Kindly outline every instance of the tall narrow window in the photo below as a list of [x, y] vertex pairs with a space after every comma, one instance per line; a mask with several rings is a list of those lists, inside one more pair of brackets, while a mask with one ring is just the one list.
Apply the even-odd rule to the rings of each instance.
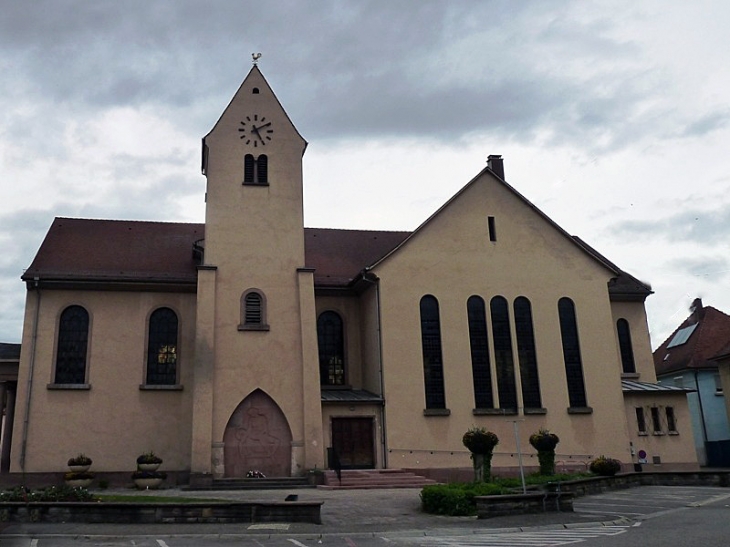
[[344, 338], [343, 321], [338, 313], [331, 311], [324, 311], [318, 318], [317, 322], [320, 374], [320, 383], [324, 386], [337, 386], [345, 384], [344, 345]]
[[255, 183], [255, 161], [253, 155], [247, 153], [244, 158], [244, 183]]
[[480, 296], [471, 296], [467, 302], [467, 309], [471, 355], [475, 403], [475, 408], [479, 409], [494, 408], [489, 357], [485, 302]]
[[89, 314], [82, 306], [74, 305], [66, 308], [60, 316], [59, 324], [54, 384], [85, 384], [89, 323]]
[[661, 434], [662, 432], [660, 413], [658, 407], [651, 407], [651, 414], [653, 430], [653, 434]]
[[637, 407], [635, 408], [637, 423], [637, 427], [639, 434], [646, 434], [647, 430], [646, 429], [646, 422], [643, 407]]
[[425, 390], [426, 409], [446, 409], [440, 327], [439, 308], [437, 299], [430, 295], [422, 297], [420, 304], [420, 311]]
[[491, 242], [496, 242], [497, 238], [496, 231], [495, 217], [493, 216], [489, 216], [488, 219], [488, 226], [489, 238]]
[[247, 153], [244, 157], [244, 184], [268, 184], [268, 160], [267, 156], [263, 154], [257, 157]]
[[177, 357], [178, 335], [178, 318], [175, 312], [168, 308], [159, 308], [152, 313], [149, 320], [146, 385], [175, 385], [177, 381]]
[[587, 408], [587, 401], [584, 382], [581, 356], [574, 302], [566, 297], [560, 299], [558, 305], [560, 326], [569, 400], [570, 408]]
[[269, 327], [266, 321], [266, 300], [264, 295], [259, 289], [249, 289], [243, 293], [241, 300], [241, 320], [237, 330], [253, 330], [268, 331]]
[[518, 297], [514, 302], [514, 313], [521, 382], [522, 388], [523, 406], [527, 409], [542, 408], [535, 343], [530, 301], [524, 297]]
[[636, 371], [634, 356], [632, 346], [629, 322], [625, 319], [622, 318], [617, 321], [617, 331], [622, 367], [622, 371], [625, 373], [635, 373]]
[[517, 402], [513, 355], [510, 328], [508, 303], [504, 297], [496, 296], [491, 300], [490, 305], [497, 379], [497, 385], [500, 409], [517, 412]]
[[673, 433], [677, 433], [676, 420], [674, 408], [669, 406], [665, 408], [667, 421], [667, 426], [668, 432]]

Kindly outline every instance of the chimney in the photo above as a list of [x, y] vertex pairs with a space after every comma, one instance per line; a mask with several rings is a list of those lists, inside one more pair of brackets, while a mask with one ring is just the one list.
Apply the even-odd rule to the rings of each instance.
[[701, 298], [697, 297], [699, 298], [695, 298], [691, 305], [689, 310], [691, 314], [695, 316], [696, 320], [698, 321], [702, 319], [704, 315], [704, 309], [703, 304]]
[[488, 167], [499, 177], [503, 180], [505, 180], [504, 171], [503, 159], [501, 155], [489, 155], [487, 163]]

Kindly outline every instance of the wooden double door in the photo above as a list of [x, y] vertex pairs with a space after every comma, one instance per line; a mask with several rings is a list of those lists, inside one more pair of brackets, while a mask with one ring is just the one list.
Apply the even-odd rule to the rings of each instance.
[[374, 434], [375, 426], [373, 417], [349, 417], [347, 418], [332, 418], [331, 422], [332, 432], [332, 446], [336, 452], [342, 469], [369, 469], [376, 468]]

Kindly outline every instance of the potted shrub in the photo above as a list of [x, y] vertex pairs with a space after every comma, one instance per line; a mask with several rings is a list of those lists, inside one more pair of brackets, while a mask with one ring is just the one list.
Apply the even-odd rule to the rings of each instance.
[[538, 451], [538, 457], [540, 469], [540, 474], [548, 476], [555, 474], [555, 448], [559, 442], [559, 437], [555, 434], [544, 428], [540, 428], [537, 432], [532, 434], [529, 439], [530, 444]]
[[601, 455], [601, 456], [592, 461], [589, 466], [589, 470], [593, 473], [603, 476], [613, 476], [620, 471], [622, 463], [619, 460], [611, 458]]
[[82, 453], [81, 453], [76, 456], [69, 459], [67, 464], [71, 472], [82, 473], [88, 471], [92, 463], [92, 459]]
[[154, 454], [155, 453], [151, 451], [141, 455], [137, 457], [137, 466], [139, 471], [155, 471], [159, 468], [163, 461], [160, 457]]
[[468, 430], [463, 436], [462, 441], [465, 447], [470, 451], [475, 473], [475, 482], [486, 482], [490, 480], [491, 474], [491, 462], [494, 448], [498, 445], [499, 440], [496, 434], [483, 428], [474, 427]]

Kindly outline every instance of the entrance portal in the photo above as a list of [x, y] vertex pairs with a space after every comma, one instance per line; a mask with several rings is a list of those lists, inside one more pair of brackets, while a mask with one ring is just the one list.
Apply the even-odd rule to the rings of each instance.
[[336, 451], [342, 469], [371, 469], [375, 467], [374, 435], [374, 425], [373, 418], [367, 417], [359, 418], [332, 418], [332, 446]]
[[249, 471], [259, 471], [267, 477], [287, 477], [291, 475], [292, 435], [285, 416], [279, 407], [267, 394], [260, 390], [256, 390], [243, 400], [232, 414], [224, 432], [224, 460], [226, 477], [245, 477]]

